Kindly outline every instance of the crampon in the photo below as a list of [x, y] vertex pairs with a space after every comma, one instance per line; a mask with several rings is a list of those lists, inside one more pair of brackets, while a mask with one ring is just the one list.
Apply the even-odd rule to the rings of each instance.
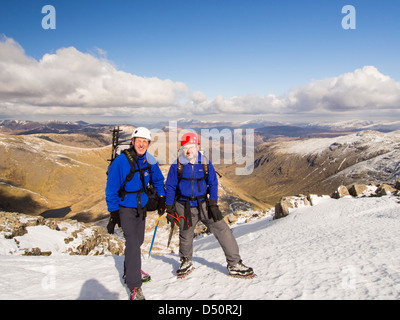
[[192, 267], [184, 273], [177, 273], [177, 279], [183, 279], [187, 277], [192, 273], [195, 268], [193, 267]]
[[254, 273], [250, 273], [252, 274], [244, 274], [246, 275], [238, 274], [229, 274], [229, 276], [233, 278], [244, 279], [249, 280], [247, 279], [252, 279], [258, 276]]

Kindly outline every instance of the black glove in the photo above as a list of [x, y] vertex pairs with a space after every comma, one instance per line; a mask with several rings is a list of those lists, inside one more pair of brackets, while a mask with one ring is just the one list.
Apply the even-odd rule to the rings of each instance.
[[179, 221], [177, 213], [175, 211], [175, 206], [173, 205], [168, 205], [166, 206], [167, 218], [167, 223], [169, 223], [173, 224]]
[[114, 234], [115, 225], [118, 224], [119, 227], [121, 227], [121, 224], [119, 214], [119, 210], [117, 210], [110, 213], [110, 217], [109, 221], [107, 225], [107, 230], [109, 234]]
[[165, 206], [166, 198], [164, 196], [160, 196], [158, 199], [158, 214], [161, 216], [165, 213], [166, 205]]
[[209, 200], [208, 211], [209, 209], [209, 216], [211, 213], [211, 216], [215, 222], [219, 221], [223, 219], [223, 216], [219, 208], [216, 200]]

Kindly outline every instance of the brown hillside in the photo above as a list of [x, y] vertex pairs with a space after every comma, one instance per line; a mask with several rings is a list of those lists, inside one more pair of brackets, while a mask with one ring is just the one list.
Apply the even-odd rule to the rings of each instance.
[[106, 178], [105, 172], [108, 164], [106, 160], [110, 153], [108, 147], [96, 148], [84, 148], [69, 146], [32, 136], [13, 136], [0, 134], [0, 195], [0, 207], [6, 210], [23, 212], [37, 215], [49, 210], [55, 210], [63, 217], [67, 212], [71, 216], [85, 209], [88, 216], [97, 215], [100, 211], [104, 212], [105, 203], [101, 203], [103, 198]]
[[340, 185], [350, 185], [355, 183], [384, 182], [389, 183], [395, 181], [400, 172], [398, 159], [400, 158], [400, 132], [381, 133], [374, 131], [365, 131], [333, 138], [318, 138], [267, 143], [257, 147], [255, 153], [254, 169], [253, 173], [247, 176], [236, 176], [232, 166], [221, 166], [220, 169], [229, 180], [244, 191], [257, 199], [273, 204], [277, 202], [282, 196], [313, 193], [320, 194], [330, 194]]
[[[102, 145], [102, 135], [74, 134], [58, 134], [12, 135], [0, 134], [0, 208], [7, 211], [12, 211], [47, 217], [76, 218], [81, 221], [93, 221], [108, 215], [105, 199], [106, 171], [111, 153], [111, 146], [87, 148], [81, 146], [94, 146], [98, 144]], [[264, 203], [258, 201], [238, 188], [223, 176], [220, 180], [220, 205], [225, 215], [231, 213], [230, 204], [234, 202], [247, 208], [253, 208], [257, 210], [266, 208]], [[176, 148], [170, 150], [168, 141], [168, 134], [164, 140], [156, 137], [148, 152], [154, 154], [161, 162], [161, 168], [166, 179], [170, 165], [162, 163], [176, 160]], [[130, 128], [123, 128], [126, 136]]]

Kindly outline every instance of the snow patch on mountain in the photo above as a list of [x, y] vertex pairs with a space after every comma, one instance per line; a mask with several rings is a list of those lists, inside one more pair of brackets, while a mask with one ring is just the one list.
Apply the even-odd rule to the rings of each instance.
[[330, 151], [333, 151], [339, 147], [343, 147], [349, 150], [359, 149], [360, 150], [367, 150], [377, 152], [387, 152], [394, 149], [400, 149], [400, 131], [397, 131], [389, 133], [382, 133], [374, 131], [364, 131], [360, 132], [333, 138], [319, 138], [307, 139], [299, 141], [294, 141], [282, 142], [280, 148], [279, 148], [281, 152], [290, 153], [295, 153], [304, 156], [312, 154], [319, 154]]

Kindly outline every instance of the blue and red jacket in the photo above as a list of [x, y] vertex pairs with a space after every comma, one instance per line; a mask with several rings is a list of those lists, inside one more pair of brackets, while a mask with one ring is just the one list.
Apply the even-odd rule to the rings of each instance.
[[[170, 205], [174, 204], [176, 192], [178, 191], [181, 197], [176, 200], [181, 201], [185, 201], [189, 198], [193, 198], [190, 202], [190, 207], [198, 206], [198, 202], [194, 198], [201, 197], [209, 193], [209, 199], [218, 201], [218, 181], [215, 170], [211, 162], [205, 159], [199, 151], [197, 161], [193, 164], [188, 163], [184, 164], [183, 159], [180, 160], [183, 165], [182, 177], [178, 183], [178, 171], [177, 160], [172, 164], [169, 170], [165, 186], [166, 188], [166, 205]], [[208, 161], [208, 177], [206, 182], [205, 178], [205, 174], [203, 170], [203, 161]]]
[[[125, 154], [120, 154], [112, 163], [108, 172], [108, 178], [105, 192], [106, 194], [106, 200], [108, 211], [110, 212], [118, 210], [120, 206], [135, 208], [138, 208], [137, 198], [137, 194], [126, 194], [123, 201], [119, 196], [118, 192], [123, 185], [127, 176], [131, 170], [131, 166]], [[164, 181], [164, 177], [160, 169], [156, 160], [153, 156], [146, 152], [142, 157], [137, 157], [140, 168], [146, 169], [144, 172], [144, 182], [146, 187], [149, 184], [150, 177], [147, 160], [150, 164], [151, 175], [152, 181], [156, 189], [158, 196], [165, 196]], [[126, 182], [125, 189], [128, 192], [134, 192], [144, 188], [140, 177], [140, 172], [137, 170], [131, 181]], [[140, 193], [141, 206], [143, 207], [147, 204], [148, 196], [143, 192]], [[136, 169], [138, 169], [137, 164], [135, 164]]]

